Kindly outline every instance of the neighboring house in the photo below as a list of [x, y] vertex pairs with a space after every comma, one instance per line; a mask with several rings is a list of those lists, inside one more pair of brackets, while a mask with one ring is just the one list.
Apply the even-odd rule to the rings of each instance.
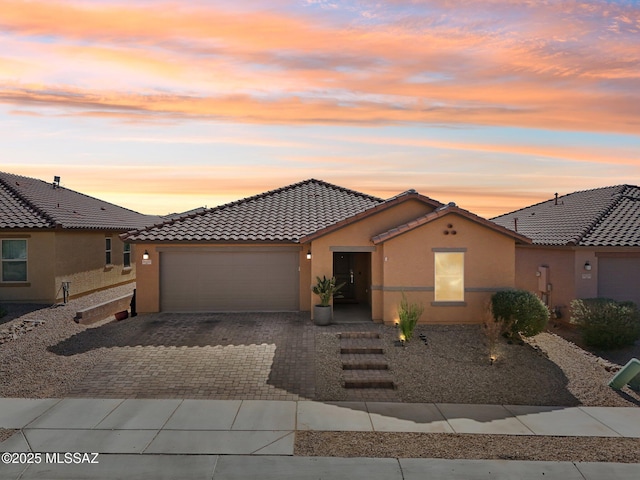
[[49, 183], [37, 179], [0, 172], [0, 235], [1, 259], [0, 282], [0, 301], [48, 303], [54, 303], [64, 298], [63, 282], [70, 282], [67, 293], [70, 298], [117, 285], [133, 282], [136, 276], [135, 257], [130, 245], [123, 243], [118, 234], [163, 221], [158, 217], [144, 215], [59, 186], [59, 180]]
[[372, 320], [395, 322], [402, 291], [411, 301], [424, 303], [423, 323], [480, 323], [491, 292], [515, 286], [515, 244], [530, 242], [527, 238], [450, 204], [445, 205], [411, 190], [386, 200], [311, 179], [147, 228], [130, 232], [121, 238], [136, 245], [137, 271], [137, 308], [139, 312], [236, 311], [310, 311], [318, 299], [310, 290], [317, 276], [335, 276], [339, 282], [346, 282], [341, 301], [359, 303], [370, 308]]
[[491, 219], [496, 223], [531, 238], [533, 243], [529, 245], [518, 245], [516, 252], [516, 286], [535, 292], [554, 310], [567, 317], [571, 300], [578, 298], [606, 297], [618, 300], [630, 300], [640, 304], [640, 187], [629, 185], [620, 185], [571, 193], [522, 209]]

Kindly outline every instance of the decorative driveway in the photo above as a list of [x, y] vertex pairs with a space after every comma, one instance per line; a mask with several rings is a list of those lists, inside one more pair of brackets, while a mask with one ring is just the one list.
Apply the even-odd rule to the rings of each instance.
[[96, 328], [90, 328], [50, 348], [55, 354], [72, 355], [101, 347], [110, 350], [88, 372], [83, 380], [71, 388], [68, 396], [104, 398], [181, 398], [295, 400], [315, 397], [315, 328], [307, 313], [181, 314], [162, 313], [142, 315], [119, 322], [112, 322]]

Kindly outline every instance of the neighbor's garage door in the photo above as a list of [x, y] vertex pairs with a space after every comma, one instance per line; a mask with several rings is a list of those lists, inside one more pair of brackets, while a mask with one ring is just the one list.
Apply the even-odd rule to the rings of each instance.
[[640, 258], [636, 257], [598, 257], [598, 296], [621, 301], [626, 300], [633, 301], [640, 306]]
[[199, 251], [194, 249], [187, 251], [169, 251], [161, 252], [160, 267], [160, 302], [162, 311], [180, 312], [193, 311], [298, 311], [299, 274], [298, 269], [298, 251], [269, 250], [245, 251]]

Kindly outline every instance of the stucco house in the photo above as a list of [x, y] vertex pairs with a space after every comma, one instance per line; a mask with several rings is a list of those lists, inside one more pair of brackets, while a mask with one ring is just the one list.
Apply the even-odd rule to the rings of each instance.
[[136, 245], [138, 312], [245, 311], [310, 311], [318, 300], [311, 290], [317, 276], [336, 276], [339, 282], [345, 282], [341, 300], [367, 306], [374, 321], [395, 322], [402, 291], [412, 301], [424, 303], [425, 311], [420, 321], [432, 323], [476, 323], [481, 321], [486, 302], [494, 291], [515, 286], [515, 245], [530, 243], [526, 237], [450, 204], [446, 205], [411, 190], [386, 200], [313, 179], [291, 185], [122, 235], [123, 240]]
[[568, 318], [570, 301], [579, 298], [606, 297], [621, 301], [630, 300], [640, 305], [640, 187], [631, 185], [620, 185], [575, 192], [548, 200], [492, 219], [496, 223], [531, 238], [532, 244], [518, 244], [516, 250], [516, 285], [521, 288], [536, 292], [550, 307], [564, 318]]
[[144, 215], [68, 189], [60, 186], [57, 178], [51, 183], [32, 178], [0, 172], [0, 241], [1, 247], [0, 302], [15, 302], [56, 303], [65, 297], [63, 283], [69, 286], [66, 295], [71, 298], [102, 289], [135, 281], [136, 274], [135, 251], [119, 238], [119, 234], [134, 229], [161, 222], [162, 218]]

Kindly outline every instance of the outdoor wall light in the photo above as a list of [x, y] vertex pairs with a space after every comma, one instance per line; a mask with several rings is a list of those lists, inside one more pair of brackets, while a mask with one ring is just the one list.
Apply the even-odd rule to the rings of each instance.
[[306, 255], [307, 260], [311, 260], [311, 251], [309, 250]]
[[588, 262], [590, 261], [586, 261], [584, 265], [584, 269], [587, 271], [590, 271], [591, 269], [592, 268], [590, 263]]
[[142, 256], [143, 261], [144, 260], [148, 260], [150, 258], [149, 254], [147, 250], [145, 250]]

